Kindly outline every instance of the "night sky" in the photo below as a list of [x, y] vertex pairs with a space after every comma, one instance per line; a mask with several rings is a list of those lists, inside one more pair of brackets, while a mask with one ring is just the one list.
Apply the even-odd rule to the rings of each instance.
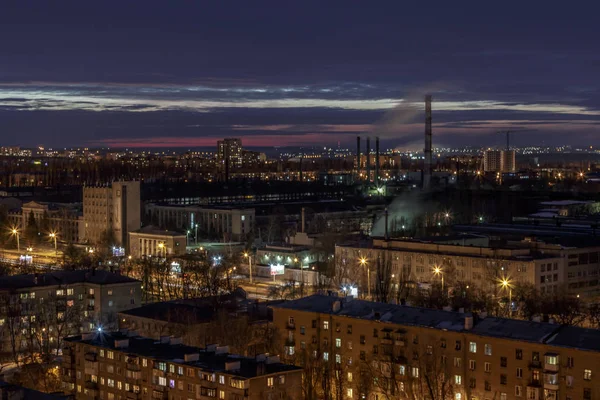
[[46, 1], [0, 1], [0, 145], [45, 146], [180, 147], [213, 146], [219, 137], [241, 136], [245, 146], [326, 145], [352, 145], [356, 134], [380, 135], [384, 146], [422, 146], [424, 93], [434, 95], [434, 145], [501, 145], [505, 139], [497, 132], [509, 127], [517, 131], [512, 141], [516, 145], [548, 144], [600, 145], [600, 5], [596, 2], [489, 1], [466, 2], [438, 1], [217, 1]]

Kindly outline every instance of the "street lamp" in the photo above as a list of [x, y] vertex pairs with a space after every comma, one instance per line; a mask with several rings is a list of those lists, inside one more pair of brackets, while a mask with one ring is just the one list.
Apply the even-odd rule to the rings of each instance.
[[505, 277], [500, 281], [500, 283], [501, 287], [506, 290], [507, 288], [509, 292], [509, 316], [512, 317], [512, 286], [510, 282], [510, 280]]
[[164, 257], [166, 257], [166, 251], [165, 244], [163, 242], [159, 242], [161, 243], [158, 243], [158, 246], [161, 251], [162, 252]]
[[[368, 293], [369, 301], [371, 298], [371, 294], [370, 275], [370, 271], [368, 267], [367, 268], [367, 277]], [[361, 257], [359, 261], [360, 265], [364, 267], [365, 266], [367, 265], [367, 260], [365, 257]]]
[[19, 233], [18, 229], [14, 228], [12, 228], [11, 233], [12, 235], [16, 236], [16, 239], [18, 251], [20, 251], [20, 246]]
[[57, 255], [57, 234], [55, 232], [51, 232], [49, 235], [51, 239], [53, 239], [54, 242], [55, 252]]
[[443, 293], [444, 287], [444, 278], [443, 271], [439, 266], [435, 266], [433, 270], [433, 272], [435, 275], [439, 275], [441, 278], [441, 287]]
[[252, 272], [252, 262], [251, 255], [247, 252], [245, 252], [244, 255], [245, 258], [248, 258], [249, 272], [249, 279], [251, 285], [253, 283]]

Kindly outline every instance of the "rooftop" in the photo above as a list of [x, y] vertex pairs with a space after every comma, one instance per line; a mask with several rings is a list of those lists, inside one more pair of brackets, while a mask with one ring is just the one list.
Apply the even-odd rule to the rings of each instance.
[[104, 270], [76, 270], [74, 271], [57, 271], [40, 274], [25, 274], [0, 277], [0, 290], [20, 289], [34, 287], [41, 287], [63, 285], [68, 285], [80, 283], [89, 283], [101, 285], [127, 283], [140, 282], [136, 280], [122, 275]]
[[9, 383], [4, 381], [0, 381], [0, 396], [2, 399], [6, 398], [13, 399], [42, 400], [65, 400], [73, 397], [63, 394], [46, 393], [27, 388]]
[[166, 236], [173, 236], [171, 237], [180, 236], [185, 236], [185, 233], [184, 233], [162, 229], [156, 227], [151, 225], [142, 228], [138, 230], [129, 233], [136, 233], [149, 235]]
[[[259, 376], [301, 370], [301, 368], [281, 363], [277, 358], [264, 362], [257, 358], [252, 358], [226, 353], [227, 348], [219, 348], [224, 352], [218, 353], [213, 349], [206, 349], [178, 344], [173, 344], [139, 336], [130, 336], [121, 332], [99, 332], [91, 334], [91, 338], [80, 335], [65, 338], [65, 342], [80, 343], [113, 350], [161, 361], [196, 367], [208, 372], [222, 372], [242, 378], [253, 378]], [[226, 363], [240, 362], [239, 368], [227, 369]], [[199, 359], [191, 361], [185, 361], [186, 357], [197, 353]], [[123, 341], [128, 340], [127, 347], [116, 346], [116, 341]], [[264, 372], [259, 373], [259, 365], [264, 365]]]
[[[469, 313], [464, 313], [375, 302], [331, 295], [318, 294], [270, 306], [275, 309], [289, 309], [308, 312], [329, 314], [359, 319], [379, 321], [398, 325], [400, 330], [402, 326], [415, 326], [454, 331], [461, 331], [483, 336], [530, 342], [544, 343], [559, 347], [564, 347], [597, 352], [600, 351], [600, 330], [590, 329], [546, 323], [493, 317], [479, 318], [475, 317], [472, 329], [465, 329], [465, 318], [473, 316]], [[334, 307], [339, 300], [339, 308]]]

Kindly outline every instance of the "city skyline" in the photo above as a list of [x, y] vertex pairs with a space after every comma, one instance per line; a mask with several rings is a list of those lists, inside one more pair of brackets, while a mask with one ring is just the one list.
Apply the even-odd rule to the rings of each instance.
[[380, 136], [384, 147], [421, 146], [423, 131], [423, 94], [433, 94], [434, 146], [493, 145], [504, 143], [499, 131], [512, 127], [514, 145], [549, 144], [595, 145], [600, 131], [600, 91], [593, 77], [600, 63], [594, 44], [598, 38], [590, 13], [526, 4], [516, 10], [508, 4], [499, 10], [482, 4], [465, 10], [444, 3], [433, 6], [388, 4], [375, 8], [306, 2], [302, 6], [265, 3], [261, 8], [239, 2], [236, 7], [199, 3], [147, 3], [143, 8], [135, 4], [104, 3], [96, 5], [67, 2], [59, 4], [6, 4], [0, 17], [3, 40], [0, 51], [6, 57], [0, 71], [0, 131], [5, 145], [64, 147], [213, 147], [221, 137], [241, 137], [247, 147], [325, 145], [339, 142], [350, 147], [356, 135]]

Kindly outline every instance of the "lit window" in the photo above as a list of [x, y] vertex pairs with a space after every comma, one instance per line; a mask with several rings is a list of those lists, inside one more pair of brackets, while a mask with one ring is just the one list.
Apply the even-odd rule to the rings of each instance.
[[112, 296], [113, 294], [113, 290], [108, 290], [107, 293], [107, 295]]
[[283, 385], [284, 383], [285, 385], [285, 375], [281, 375], [277, 378], [279, 378], [279, 384]]
[[323, 321], [323, 328], [324, 330], [328, 330], [329, 328], [329, 321]]
[[353, 398], [353, 389], [351, 388], [347, 388], [347, 397], [349, 398]]
[[584, 380], [591, 380], [592, 375], [592, 371], [588, 369], [585, 369], [584, 372]]
[[336, 354], [335, 359], [336, 357], [336, 363], [340, 364], [341, 362], [341, 356], [340, 354]]
[[469, 351], [472, 353], [476, 353], [477, 351], [477, 347], [476, 342], [470, 342], [469, 347]]
[[462, 400], [462, 394], [460, 393], [456, 393], [455, 396], [455, 400]]
[[221, 375], [219, 375], [219, 384], [220, 384], [224, 385], [225, 383], [225, 376]]
[[158, 377], [158, 384], [161, 386], [166, 386], [167, 384], [167, 379], [164, 377]]
[[353, 378], [353, 376], [352, 372], [348, 372], [347, 375], [347, 380], [348, 382], [352, 382]]
[[455, 375], [454, 380], [455, 380], [455, 384], [457, 385], [461, 385], [462, 383], [462, 376], [460, 375]]
[[558, 365], [558, 356], [556, 355], [546, 355], [545, 358], [545, 363], [551, 365]]
[[484, 353], [485, 355], [490, 356], [492, 355], [492, 346], [489, 344], [485, 344], [484, 349]]
[[419, 377], [419, 368], [417, 367], [412, 367], [411, 370], [412, 377], [417, 378]]
[[273, 387], [274, 385], [274, 378], [272, 377], [268, 377], [267, 380], [267, 386], [269, 387]]
[[336, 346], [337, 348], [341, 348], [342, 344], [341, 340], [340, 338], [336, 338], [335, 343], [336, 341]]
[[329, 360], [329, 356], [328, 352], [324, 352], [323, 355], [323, 360], [327, 361]]

